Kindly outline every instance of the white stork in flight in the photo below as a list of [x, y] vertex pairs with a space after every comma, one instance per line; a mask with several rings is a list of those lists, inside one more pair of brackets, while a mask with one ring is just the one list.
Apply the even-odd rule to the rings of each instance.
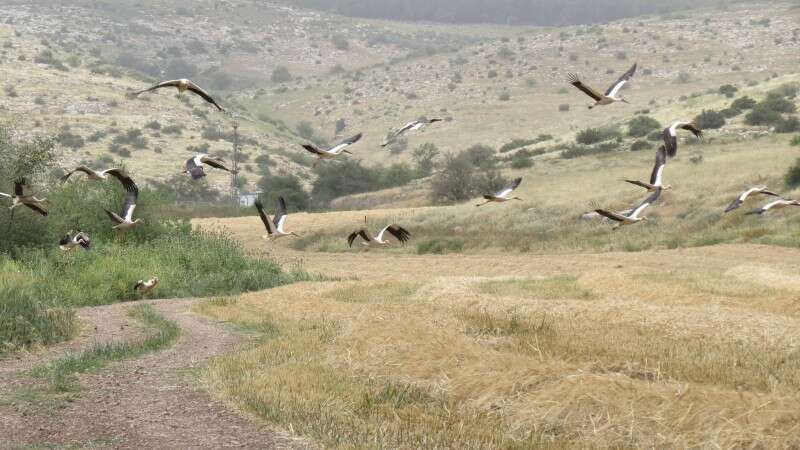
[[262, 237], [265, 239], [274, 240], [288, 236], [300, 237], [299, 235], [293, 232], [287, 232], [284, 230], [284, 226], [287, 215], [287, 209], [285, 201], [283, 197], [278, 197], [276, 210], [273, 219], [271, 220], [265, 211], [262, 203], [260, 199], [255, 201], [255, 206], [264, 225], [268, 234]]
[[493, 202], [502, 203], [513, 200], [517, 200], [521, 201], [522, 199], [518, 197], [511, 197], [511, 194], [518, 188], [522, 181], [522, 177], [520, 177], [513, 180], [509, 186], [503, 190], [494, 194], [488, 194], [483, 196], [486, 201], [482, 203], [475, 205], [479, 207]]
[[91, 241], [89, 237], [85, 232], [79, 231], [76, 234], [71, 231], [60, 240], [59, 245], [60, 250], [67, 252], [73, 250], [74, 248], [81, 247], [86, 250], [89, 250], [91, 247]]
[[636, 180], [623, 180], [629, 183], [645, 188], [649, 192], [653, 192], [660, 189], [667, 190], [672, 189], [671, 185], [663, 186], [662, 179], [663, 172], [666, 162], [666, 150], [664, 146], [661, 146], [656, 153], [656, 158], [649, 182], [644, 182]]
[[403, 228], [394, 224], [392, 224], [385, 227], [379, 232], [377, 236], [372, 236], [365, 228], [355, 231], [348, 236], [348, 243], [351, 248], [355, 240], [359, 237], [363, 239], [362, 245], [369, 247], [379, 247], [391, 245], [391, 242], [386, 235], [387, 232], [404, 245], [409, 240], [411, 236], [409, 232]]
[[703, 132], [694, 122], [682, 122], [678, 121], [663, 130], [662, 135], [667, 151], [667, 155], [670, 157], [676, 156], [678, 148], [677, 134], [677, 130], [680, 129], [686, 130], [691, 132], [698, 138], [702, 138]]
[[158, 285], [160, 281], [159, 277], [154, 277], [149, 280], [138, 280], [134, 287], [134, 292], [139, 294], [144, 295], [151, 291]]
[[206, 176], [204, 168], [204, 164], [212, 167], [226, 171], [235, 175], [238, 171], [234, 171], [226, 167], [223, 160], [219, 158], [213, 158], [206, 154], [198, 154], [187, 160], [184, 164], [184, 168], [183, 173], [189, 173], [194, 181]]
[[176, 88], [179, 94], [184, 92], [189, 91], [199, 96], [209, 103], [215, 106], [220, 111], [224, 112], [225, 110], [204, 90], [190, 80], [186, 79], [176, 79], [162, 82], [143, 90], [131, 94], [135, 97], [148, 92], [163, 88], [170, 87]]
[[626, 99], [622, 98], [619, 94], [623, 86], [633, 78], [637, 68], [636, 62], [632, 67], [617, 80], [613, 85], [609, 87], [605, 94], [601, 94], [597, 91], [583, 83], [577, 74], [572, 73], [568, 74], [569, 83], [577, 88], [593, 99], [597, 103], [589, 106], [589, 109], [599, 106], [609, 105], [618, 102], [629, 103]]
[[312, 144], [303, 144], [302, 147], [309, 152], [317, 156], [317, 160], [313, 164], [314, 168], [320, 160], [327, 159], [333, 159], [343, 153], [353, 154], [346, 148], [356, 143], [363, 137], [363, 133], [359, 133], [351, 138], [346, 139], [332, 147], [328, 149], [321, 149]]
[[391, 134], [387, 141], [382, 144], [381, 147], [385, 147], [393, 142], [399, 137], [404, 134], [408, 132], [419, 131], [424, 127], [433, 123], [440, 122], [444, 119], [435, 118], [431, 119], [427, 119], [423, 118], [423, 119], [416, 120], [408, 123]]
[[61, 182], [66, 182], [74, 173], [79, 172], [85, 173], [87, 175], [87, 179], [93, 181], [106, 180], [110, 175], [122, 183], [123, 187], [127, 190], [131, 189], [135, 186], [131, 178], [124, 172], [121, 169], [113, 168], [101, 171], [96, 171], [84, 165], [82, 165], [67, 173], [61, 178]]
[[743, 192], [735, 199], [731, 202], [724, 212], [728, 213], [737, 209], [741, 207], [750, 196], [760, 194], [770, 196], [779, 197], [779, 195], [771, 191], [769, 191], [767, 187], [753, 187]]
[[25, 179], [22, 178], [14, 182], [14, 194], [12, 195], [0, 192], [0, 197], [11, 198], [12, 200], [12, 204], [10, 208], [13, 218], [13, 212], [16, 207], [23, 205], [43, 216], [48, 216], [48, 211], [43, 207], [42, 203], [47, 202], [47, 198], [39, 199], [33, 195], [26, 193], [27, 189], [26, 188], [27, 184]]
[[112, 228], [118, 231], [126, 231], [135, 227], [145, 222], [141, 219], [133, 219], [133, 215], [137, 205], [139, 190], [135, 183], [129, 176], [122, 174], [119, 179], [122, 185], [127, 192], [125, 196], [123, 208], [121, 214], [117, 214], [109, 210], [104, 208], [107, 215], [115, 224]]
[[796, 200], [780, 199], [771, 202], [767, 204], [756, 210], [746, 213], [746, 215], [759, 215], [764, 216], [771, 210], [775, 209], [776, 210], [785, 208], [791, 206], [800, 206], [800, 201]]
[[648, 221], [647, 217], [641, 216], [645, 209], [647, 208], [658, 200], [661, 194], [662, 189], [658, 189], [642, 203], [638, 206], [629, 214], [622, 214], [600, 209], [595, 210], [596, 213], [618, 223], [612, 228], [615, 230], [622, 226], [635, 224], [644, 221]]

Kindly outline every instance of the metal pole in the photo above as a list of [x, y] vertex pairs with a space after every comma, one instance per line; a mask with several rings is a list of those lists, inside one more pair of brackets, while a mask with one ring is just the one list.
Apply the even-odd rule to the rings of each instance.
[[239, 200], [238, 177], [239, 144], [239, 137], [238, 132], [239, 124], [237, 120], [233, 120], [233, 125], [234, 136], [233, 145], [233, 158], [232, 165], [231, 186], [231, 194], [234, 205], [238, 205]]

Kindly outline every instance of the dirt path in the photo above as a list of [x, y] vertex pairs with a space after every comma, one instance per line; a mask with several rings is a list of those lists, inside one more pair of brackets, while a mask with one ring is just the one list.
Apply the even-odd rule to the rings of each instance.
[[[192, 372], [211, 358], [234, 350], [247, 342], [248, 338], [190, 312], [195, 300], [149, 301], [157, 311], [180, 325], [181, 335], [177, 343], [167, 350], [113, 365], [108, 370], [78, 377], [85, 390], [76, 400], [55, 408], [19, 408], [13, 405], [0, 406], [0, 448], [15, 448], [46, 445], [130, 449], [155, 448], [308, 448], [309, 444], [250, 419], [209, 395]], [[7, 396], [32, 382], [22, 372], [49, 358], [100, 342], [141, 339], [144, 333], [127, 317], [127, 310], [134, 304], [127, 303], [80, 310], [79, 314], [86, 326], [80, 337], [73, 342], [39, 355], [27, 355], [19, 359], [0, 361], [0, 396]]]

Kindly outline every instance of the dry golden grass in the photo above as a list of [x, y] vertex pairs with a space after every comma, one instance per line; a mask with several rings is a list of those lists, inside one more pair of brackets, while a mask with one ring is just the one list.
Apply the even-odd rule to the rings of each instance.
[[[740, 245], [656, 252], [571, 255], [502, 255], [419, 256], [374, 252], [359, 254], [303, 254], [305, 268], [340, 276], [358, 276], [358, 281], [304, 283], [201, 306], [202, 312], [221, 320], [279, 330], [254, 348], [219, 359], [210, 366], [208, 376], [216, 390], [245, 409], [334, 448], [417, 447], [473, 448], [561, 446], [778, 447], [797, 445], [800, 359], [797, 296], [798, 250]], [[299, 253], [281, 247], [273, 250], [279, 258], [298, 258]]]

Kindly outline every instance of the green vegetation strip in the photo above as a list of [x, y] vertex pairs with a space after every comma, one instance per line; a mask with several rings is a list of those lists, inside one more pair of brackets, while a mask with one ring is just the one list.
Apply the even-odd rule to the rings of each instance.
[[120, 342], [100, 344], [80, 353], [68, 355], [32, 369], [32, 373], [34, 377], [46, 379], [56, 392], [74, 391], [78, 386], [74, 378], [75, 374], [91, 372], [102, 368], [112, 363], [126, 359], [135, 358], [145, 354], [162, 350], [172, 345], [177, 339], [180, 333], [180, 328], [175, 322], [168, 320], [159, 314], [149, 305], [142, 305], [133, 308], [130, 312], [130, 316], [143, 324], [146, 328], [155, 330], [154, 334], [141, 341], [135, 342]]

